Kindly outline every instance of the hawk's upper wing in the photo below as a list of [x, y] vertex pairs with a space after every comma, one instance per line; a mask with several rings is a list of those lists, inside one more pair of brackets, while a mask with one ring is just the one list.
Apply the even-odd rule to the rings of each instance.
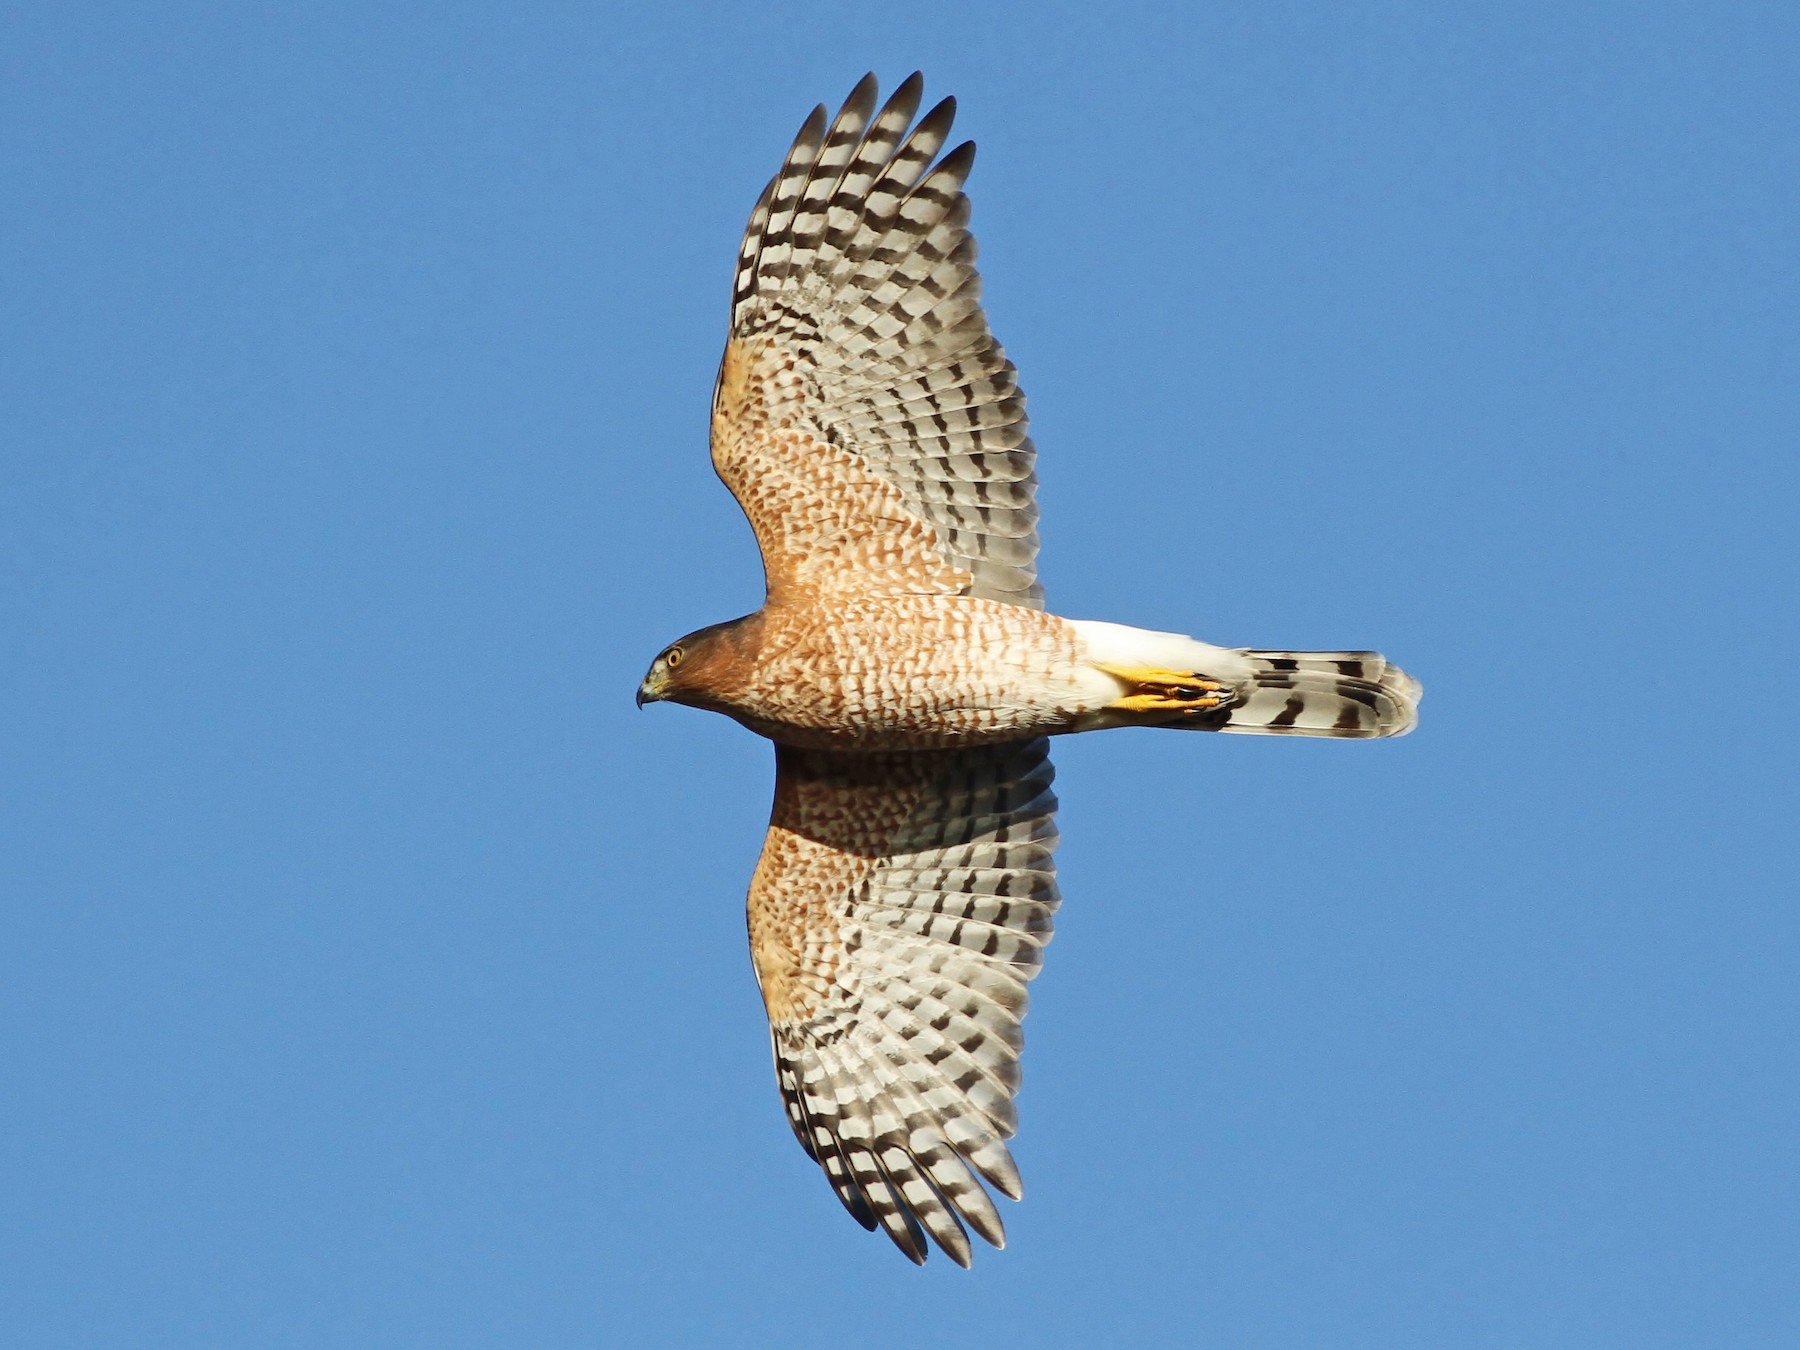
[[761, 548], [770, 594], [829, 587], [974, 595], [1040, 607], [1032, 450], [1015, 369], [986, 327], [963, 183], [973, 159], [973, 143], [959, 146], [930, 168], [950, 129], [955, 101], [946, 98], [908, 131], [923, 85], [915, 73], [876, 114], [874, 76], [864, 78], [827, 128], [823, 105], [807, 121], [749, 220], [735, 280], [731, 332], [715, 393], [712, 429], [713, 465], [747, 512]]
[[997, 1247], [1004, 1239], [999, 1215], [975, 1174], [1016, 1200], [1019, 1178], [1004, 1140], [1012, 1135], [1026, 982], [1036, 974], [1058, 900], [1051, 854], [1057, 837], [1045, 740], [967, 750], [850, 755], [779, 747], [773, 819], [748, 898], [751, 951], [771, 1025], [777, 1078], [795, 1135], [824, 1170], [845, 1207], [868, 1229], [879, 1225], [913, 1261], [924, 1261], [926, 1232], [959, 1264], [969, 1264], [969, 1245], [959, 1219]]

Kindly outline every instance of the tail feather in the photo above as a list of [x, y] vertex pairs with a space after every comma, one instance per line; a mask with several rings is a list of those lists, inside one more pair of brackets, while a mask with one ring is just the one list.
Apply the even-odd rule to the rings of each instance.
[[1230, 733], [1355, 738], [1399, 736], [1413, 729], [1417, 721], [1417, 705], [1422, 691], [1418, 682], [1375, 652], [1289, 652], [1249, 650], [1244, 653], [1254, 667], [1250, 679], [1238, 686], [1233, 704], [1220, 710], [1225, 714], [1214, 729]]
[[1089, 621], [1069, 621], [1081, 637], [1090, 670], [1107, 678], [1105, 700], [1084, 716], [1077, 729], [1130, 725], [1152, 725], [1233, 733], [1344, 738], [1390, 737], [1405, 734], [1416, 725], [1421, 685], [1378, 653], [1366, 651], [1302, 652], [1222, 648], [1180, 635]]

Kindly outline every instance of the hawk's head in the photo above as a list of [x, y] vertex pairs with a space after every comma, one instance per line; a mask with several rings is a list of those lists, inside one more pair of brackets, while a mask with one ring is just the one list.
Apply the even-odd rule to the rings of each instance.
[[720, 694], [732, 689], [735, 672], [748, 654], [743, 649], [747, 626], [755, 615], [727, 623], [711, 625], [681, 638], [659, 653], [638, 688], [636, 699], [639, 708], [648, 702], [665, 701], [710, 706]]

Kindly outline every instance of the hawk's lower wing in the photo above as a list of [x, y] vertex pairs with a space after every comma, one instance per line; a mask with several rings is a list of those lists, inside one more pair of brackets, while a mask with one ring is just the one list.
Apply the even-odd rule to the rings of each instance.
[[1058, 899], [1053, 864], [1055, 802], [1045, 740], [967, 750], [857, 754], [777, 748], [778, 774], [771, 826], [749, 894], [752, 956], [770, 1020], [777, 1075], [790, 1123], [853, 1216], [870, 1229], [878, 1225], [916, 1263], [926, 1258], [925, 1232], [959, 1264], [969, 1264], [969, 1245], [959, 1219], [996, 1247], [1005, 1239], [998, 1213], [976, 1174], [1016, 1200], [1021, 1183], [1004, 1140], [1012, 1135], [1026, 985], [1038, 970]]

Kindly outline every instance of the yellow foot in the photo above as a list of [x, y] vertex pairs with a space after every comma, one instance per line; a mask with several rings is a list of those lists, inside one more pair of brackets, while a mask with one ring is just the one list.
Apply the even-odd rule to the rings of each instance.
[[1138, 713], [1170, 712], [1175, 713], [1216, 708], [1226, 701], [1227, 687], [1194, 673], [1152, 668], [1116, 666], [1095, 662], [1095, 667], [1125, 682], [1130, 691], [1108, 706], [1112, 709]]

